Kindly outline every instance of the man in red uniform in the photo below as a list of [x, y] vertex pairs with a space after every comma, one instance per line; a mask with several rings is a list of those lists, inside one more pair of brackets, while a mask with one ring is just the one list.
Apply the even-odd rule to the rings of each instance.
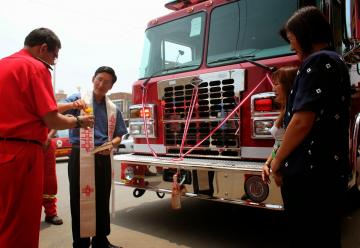
[[[63, 224], [63, 220], [57, 215], [57, 205], [56, 207], [57, 198], [56, 196], [58, 187], [57, 187], [56, 164], [56, 159], [55, 155], [56, 145], [52, 139], [56, 132], [56, 129], [51, 129], [48, 134], [47, 139], [44, 145], [44, 172], [43, 195], [43, 199], [42, 204], [44, 208], [45, 216], [45, 221], [51, 224], [58, 225]], [[86, 104], [84, 100], [80, 99], [71, 103], [58, 103], [58, 111], [61, 113], [68, 110], [73, 109], [82, 109], [86, 108]]]
[[57, 215], [57, 208], [56, 204], [57, 200], [56, 196], [57, 192], [57, 188], [56, 165], [56, 161], [55, 154], [56, 146], [52, 138], [56, 132], [53, 128], [48, 134], [47, 140], [44, 146], [44, 178], [43, 200], [42, 204], [44, 208], [45, 216], [45, 221], [51, 224], [58, 225], [63, 224], [63, 220]]
[[21, 247], [38, 248], [41, 209], [43, 188], [43, 178], [44, 154], [42, 144], [46, 141], [48, 128], [59, 129], [73, 128], [77, 126], [88, 127], [93, 125], [93, 116], [83, 116], [79, 117], [65, 116], [58, 112], [51, 83], [50, 65], [54, 64], [61, 46], [60, 41], [54, 32], [46, 28], [38, 28], [29, 33], [25, 40], [23, 49], [16, 53], [0, 60], [0, 247], [9, 248], [16, 248]]

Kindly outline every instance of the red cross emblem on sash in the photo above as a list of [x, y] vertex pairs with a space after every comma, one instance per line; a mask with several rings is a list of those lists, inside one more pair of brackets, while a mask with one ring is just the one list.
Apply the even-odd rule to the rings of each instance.
[[86, 195], [88, 197], [94, 192], [94, 188], [93, 188], [88, 185], [85, 185], [87, 186], [82, 189], [82, 193]]

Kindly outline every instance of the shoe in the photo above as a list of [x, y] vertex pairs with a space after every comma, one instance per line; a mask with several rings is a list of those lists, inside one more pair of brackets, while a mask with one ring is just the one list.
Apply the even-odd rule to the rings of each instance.
[[63, 224], [63, 220], [59, 217], [56, 215], [54, 216], [46, 216], [45, 219], [46, 222], [54, 225], [61, 225]]
[[123, 247], [112, 245], [114, 244], [108, 243], [107, 245], [103, 246], [94, 245], [93, 243], [92, 248], [123, 248]]
[[114, 244], [109, 243], [107, 247], [105, 248], [123, 248], [123, 247], [112, 245]]

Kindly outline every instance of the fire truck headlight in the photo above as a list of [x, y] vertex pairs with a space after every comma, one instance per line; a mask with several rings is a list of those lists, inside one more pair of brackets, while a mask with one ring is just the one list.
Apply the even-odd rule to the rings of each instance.
[[[130, 108], [129, 133], [135, 138], [143, 138], [147, 137], [152, 138], [156, 138], [156, 116], [155, 105], [153, 104], [146, 104], [144, 105], [140, 104], [136, 104], [138, 105], [134, 105], [130, 106]], [[146, 126], [147, 130], [144, 130]]]
[[254, 121], [254, 135], [271, 135], [270, 130], [274, 123], [274, 121], [272, 120], [258, 120]]
[[[154, 134], [154, 125], [153, 123], [149, 123], [145, 126], [147, 126], [147, 133], [149, 136], [153, 136]], [[145, 130], [143, 129], [145, 129], [143, 125], [143, 127], [142, 134], [145, 135]]]
[[130, 135], [135, 136], [141, 134], [141, 124], [133, 124], [131, 123], [129, 127], [129, 131]]
[[145, 127], [144, 122], [138, 121], [140, 122], [130, 122], [129, 127], [129, 134], [136, 138], [137, 137], [145, 137], [147, 136], [151, 138], [157, 137], [155, 135], [155, 123], [153, 122], [149, 122], [146, 124], [147, 132], [145, 132]]
[[261, 177], [256, 175], [252, 175], [247, 178], [245, 182], [244, 188], [247, 195], [252, 201], [258, 203], [262, 202], [267, 198], [269, 193], [269, 189], [268, 185], [264, 182], [263, 182]]
[[134, 168], [129, 166], [127, 167], [126, 167], [125, 171], [124, 175], [125, 173], [125, 179], [129, 181], [133, 179], [134, 177]]

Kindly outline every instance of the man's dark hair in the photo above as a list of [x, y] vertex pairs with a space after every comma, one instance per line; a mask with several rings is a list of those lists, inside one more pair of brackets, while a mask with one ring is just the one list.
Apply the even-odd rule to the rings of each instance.
[[111, 75], [112, 77], [112, 81], [113, 85], [117, 80], [117, 77], [114, 70], [110, 67], [106, 66], [102, 66], [98, 68], [95, 72], [94, 77], [98, 76], [97, 75], [97, 74], [102, 73], [107, 73]]
[[280, 31], [280, 34], [288, 43], [289, 41], [286, 35], [287, 32], [290, 32], [295, 35], [296, 38], [304, 53], [309, 54], [312, 52], [313, 44], [322, 43], [328, 43], [329, 48], [333, 48], [333, 37], [330, 25], [326, 18], [319, 9], [314, 6], [307, 6], [298, 10], [291, 16], [283, 27]]
[[55, 51], [56, 48], [61, 48], [61, 43], [59, 39], [55, 33], [51, 30], [47, 28], [39, 28], [30, 32], [26, 37], [24, 43], [25, 46], [33, 47], [38, 45], [47, 44], [48, 48], [48, 51]]

